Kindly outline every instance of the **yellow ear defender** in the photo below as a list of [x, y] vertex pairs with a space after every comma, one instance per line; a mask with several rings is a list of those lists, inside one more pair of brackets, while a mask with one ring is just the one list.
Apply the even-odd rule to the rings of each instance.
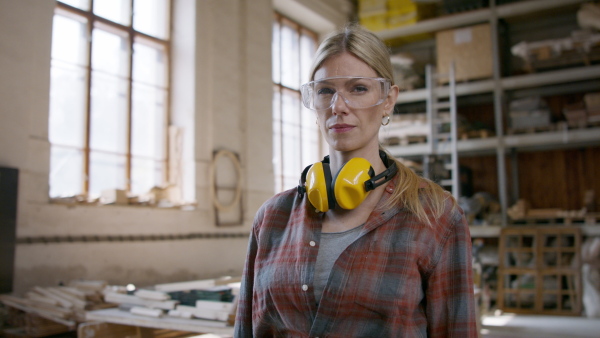
[[318, 211], [323, 212], [333, 209], [336, 205], [348, 210], [353, 209], [360, 205], [372, 190], [392, 179], [397, 172], [397, 168], [395, 160], [388, 160], [387, 156], [384, 151], [380, 151], [380, 156], [387, 167], [385, 171], [376, 176], [371, 164], [365, 158], [354, 158], [344, 164], [333, 179], [329, 167], [329, 157], [327, 156], [321, 161], [307, 167], [303, 171], [298, 189], [300, 195], [306, 193], [310, 202]]

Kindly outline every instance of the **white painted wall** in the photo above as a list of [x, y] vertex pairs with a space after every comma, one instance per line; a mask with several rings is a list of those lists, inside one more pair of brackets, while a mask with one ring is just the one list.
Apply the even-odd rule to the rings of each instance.
[[[0, 0], [0, 165], [20, 169], [17, 230], [17, 238], [48, 236], [186, 234], [193, 233], [248, 233], [255, 211], [273, 193], [271, 110], [271, 27], [273, 8], [270, 0], [209, 0], [175, 0], [176, 13], [174, 43], [173, 124], [185, 127], [185, 173], [188, 196], [195, 196], [199, 207], [193, 211], [167, 210], [154, 208], [107, 206], [67, 206], [48, 203], [49, 148], [48, 137], [49, 84], [51, 34], [54, 1], [26, 0]], [[132, 283], [142, 285], [241, 274], [246, 251], [247, 237], [236, 238], [144, 241], [33, 244], [19, 243], [16, 249], [14, 289], [18, 294], [35, 285], [51, 285], [74, 278], [99, 279], [116, 284]], [[213, 151], [222, 148], [233, 150], [240, 155], [243, 175], [244, 225], [231, 227], [214, 226], [214, 215], [208, 192], [208, 167]]]

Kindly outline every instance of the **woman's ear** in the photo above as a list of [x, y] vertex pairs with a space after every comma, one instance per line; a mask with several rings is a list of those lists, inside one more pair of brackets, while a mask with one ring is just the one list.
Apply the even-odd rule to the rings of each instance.
[[393, 114], [393, 109], [395, 105], [397, 98], [399, 94], [399, 88], [396, 84], [390, 87], [390, 88], [386, 102], [384, 107], [386, 111], [386, 113]]

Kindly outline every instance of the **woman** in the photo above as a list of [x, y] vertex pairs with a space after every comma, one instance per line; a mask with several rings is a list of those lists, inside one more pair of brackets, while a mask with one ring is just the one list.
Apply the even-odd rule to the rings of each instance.
[[329, 146], [329, 157], [309, 167], [303, 174], [299, 188], [280, 193], [266, 202], [256, 215], [250, 240], [236, 319], [235, 337], [418, 337], [433, 336], [476, 337], [472, 278], [470, 237], [464, 214], [451, 196], [437, 185], [418, 176], [379, 148], [378, 137], [380, 126], [388, 123], [398, 94], [398, 87], [393, 84], [392, 69], [387, 48], [376, 36], [352, 24], [326, 39], [319, 47], [311, 74], [312, 81], [302, 86], [303, 103], [315, 111], [320, 130]]

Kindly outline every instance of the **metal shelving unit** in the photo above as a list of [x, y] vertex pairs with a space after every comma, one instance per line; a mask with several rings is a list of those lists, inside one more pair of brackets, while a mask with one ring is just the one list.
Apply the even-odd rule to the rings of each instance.
[[[506, 93], [512, 91], [531, 91], [544, 86], [561, 85], [586, 81], [596, 82], [600, 77], [600, 65], [571, 68], [517, 76], [502, 77], [500, 71], [500, 45], [498, 39], [498, 20], [530, 15], [549, 10], [560, 10], [567, 7], [576, 7], [587, 0], [529, 0], [496, 6], [494, 1], [490, 1], [490, 7], [423, 21], [410, 26], [382, 31], [376, 33], [381, 39], [388, 40], [425, 33], [429, 33], [481, 23], [490, 23], [492, 39], [493, 77], [489, 79], [457, 84], [455, 88], [455, 95], [459, 97], [478, 94], [493, 94], [494, 116], [497, 136], [491, 138], [460, 140], [456, 143], [458, 154], [496, 154], [497, 160], [499, 201], [502, 209], [502, 226], [507, 225], [507, 181], [505, 163], [505, 156], [511, 149], [526, 150], [571, 147], [594, 144], [600, 144], [600, 128], [552, 131], [533, 134], [504, 135], [503, 123], [504, 119], [503, 104]], [[394, 156], [416, 158], [431, 152], [431, 144], [416, 144], [404, 146], [393, 146], [388, 148]], [[426, 101], [431, 94], [425, 88], [399, 93], [397, 104], [405, 104]], [[436, 98], [450, 97], [450, 86], [441, 86], [436, 88]]]

